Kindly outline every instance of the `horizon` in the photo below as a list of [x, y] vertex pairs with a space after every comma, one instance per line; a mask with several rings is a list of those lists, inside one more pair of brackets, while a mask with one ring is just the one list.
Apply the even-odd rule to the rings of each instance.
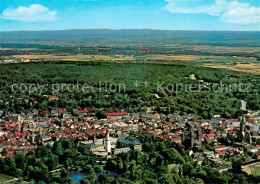
[[9, 32], [40, 32], [57, 31], [69, 31], [90, 30], [96, 30], [119, 31], [126, 31], [133, 30], [131, 31], [140, 30], [146, 31], [144, 30], [151, 31], [173, 31], [180, 32], [178, 31], [191, 32], [260, 32], [260, 30], [248, 30], [250, 31], [245, 30], [239, 31], [241, 30], [187, 30], [183, 30], [179, 29], [179, 30], [159, 29], [140, 28], [134, 29], [128, 28], [130, 29], [121, 29], [103, 28], [95, 28], [87, 29], [89, 28], [83, 29], [80, 28], [78, 29], [74, 28], [76, 29], [55, 29], [37, 30], [19, 30], [5, 31], [1, 31], [0, 29], [0, 33]]

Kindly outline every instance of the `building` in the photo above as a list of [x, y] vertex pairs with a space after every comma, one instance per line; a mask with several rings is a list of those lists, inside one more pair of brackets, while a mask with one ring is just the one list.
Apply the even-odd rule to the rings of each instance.
[[126, 153], [130, 151], [132, 149], [130, 147], [127, 147], [123, 148], [119, 148], [114, 150], [114, 155], [116, 155], [122, 153]]
[[237, 108], [238, 108], [243, 111], [247, 111], [246, 106], [247, 102], [243, 100], [239, 100], [237, 103]]
[[[190, 147], [192, 150], [194, 146], [199, 147], [201, 146], [201, 139], [202, 135], [201, 132], [201, 128], [197, 125], [194, 125], [194, 123], [192, 123], [192, 127], [191, 125], [189, 136], [190, 136]], [[196, 126], [196, 128], [194, 127]]]
[[109, 131], [107, 131], [105, 141], [105, 149], [107, 153], [111, 153], [111, 144], [109, 135]]
[[123, 117], [127, 117], [130, 115], [126, 112], [114, 112], [110, 113], [108, 113], [105, 115], [109, 118], [114, 119], [122, 119]]
[[196, 80], [196, 78], [195, 74], [190, 74], [189, 77], [189, 79], [194, 80]]
[[59, 100], [59, 97], [55, 95], [52, 95], [48, 96], [48, 99], [49, 101], [54, 100]]

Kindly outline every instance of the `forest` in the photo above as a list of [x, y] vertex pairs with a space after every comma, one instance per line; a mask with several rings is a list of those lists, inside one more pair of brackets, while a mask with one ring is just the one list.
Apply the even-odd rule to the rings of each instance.
[[[260, 104], [259, 75], [232, 71], [225, 69], [214, 69], [188, 65], [142, 64], [126, 63], [122, 64], [118, 63], [90, 62], [64, 62], [55, 61], [51, 62], [15, 64], [6, 64], [1, 66], [0, 71], [0, 109], [6, 113], [11, 112], [17, 113], [24, 112], [28, 112], [33, 109], [39, 109], [41, 113], [45, 110], [50, 110], [54, 107], [65, 108], [72, 112], [76, 109], [89, 108], [87, 109], [114, 108], [124, 109], [130, 112], [135, 112], [139, 111], [144, 107], [153, 107], [160, 113], [160, 107], [167, 107], [167, 113], [172, 112], [179, 111], [198, 114], [204, 118], [210, 118], [215, 114], [219, 114], [227, 118], [231, 118], [236, 117], [242, 113], [236, 106], [238, 100], [246, 100], [248, 109], [255, 110], [260, 109]], [[96, 90], [82, 91], [71, 91], [66, 88], [62, 91], [53, 91], [52, 86], [58, 84], [90, 85]], [[42, 87], [42, 91], [33, 91], [14, 89], [14, 83], [17, 87], [21, 84], [29, 85], [34, 84]], [[192, 86], [192, 89], [177, 91], [170, 88], [178, 85]], [[113, 90], [105, 90], [107, 85], [112, 85], [114, 89], [121, 85], [125, 85], [122, 91]], [[46, 95], [56, 95], [60, 98], [56, 101], [49, 101]], [[191, 80], [187, 77], [191, 74], [196, 75], [196, 80]], [[223, 85], [232, 86], [236, 88], [223, 88]], [[239, 84], [244, 84], [243, 89], [238, 88]], [[158, 83], [163, 85], [158, 91]], [[217, 90], [212, 90], [214, 86], [218, 86]], [[146, 81], [147, 85], [143, 85]]]

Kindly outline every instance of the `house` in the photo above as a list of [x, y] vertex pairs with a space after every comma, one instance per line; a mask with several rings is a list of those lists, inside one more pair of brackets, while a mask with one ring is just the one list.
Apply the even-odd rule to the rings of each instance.
[[221, 166], [216, 169], [221, 173], [225, 171], [228, 171], [230, 167], [228, 166]]
[[179, 164], [171, 164], [167, 166], [168, 172], [169, 173], [173, 173], [174, 172], [179, 173], [179, 171], [181, 167], [181, 165]]
[[173, 138], [169, 139], [173, 142], [180, 143], [182, 142], [182, 138], [183, 137], [179, 136], [174, 135]]
[[75, 114], [80, 116], [84, 116], [88, 115], [89, 111], [88, 109], [83, 109], [81, 110], [75, 110], [74, 112]]
[[116, 155], [122, 153], [126, 153], [130, 151], [131, 150], [130, 147], [127, 147], [123, 148], [119, 148], [114, 150], [114, 155]]
[[240, 126], [240, 120], [238, 119], [228, 119], [225, 121], [225, 125], [228, 127], [234, 127], [239, 128]]
[[49, 97], [48, 95], [48, 99], [49, 101], [54, 100], [59, 100], [58, 96], [54, 95], [50, 95]]
[[237, 105], [236, 103], [237, 108], [243, 111], [246, 111], [246, 106], [247, 102], [243, 100], [241, 100], [237, 101]]
[[190, 74], [189, 77], [190, 80], [196, 80], [196, 78], [195, 74]]
[[116, 119], [122, 119], [124, 117], [128, 117], [129, 116], [128, 112], [111, 112], [113, 113], [108, 113], [106, 114], [107, 118]]

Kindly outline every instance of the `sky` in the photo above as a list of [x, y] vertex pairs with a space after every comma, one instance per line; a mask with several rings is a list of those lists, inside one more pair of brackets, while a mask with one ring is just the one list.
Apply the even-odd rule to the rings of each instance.
[[171, 30], [208, 30], [253, 31], [260, 31], [260, 0], [0, 0], [0, 31], [31, 30], [53, 30], [76, 29], [148, 29]]

